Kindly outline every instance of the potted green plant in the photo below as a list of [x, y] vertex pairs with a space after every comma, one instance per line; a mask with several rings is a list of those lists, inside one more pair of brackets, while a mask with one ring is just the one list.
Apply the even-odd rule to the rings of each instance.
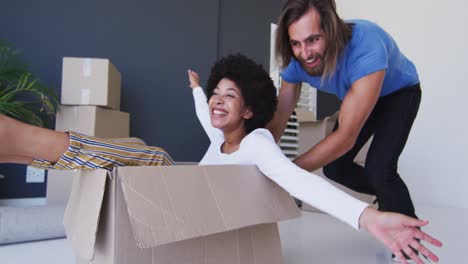
[[0, 39], [0, 113], [30, 124], [40, 126], [44, 126], [47, 120], [56, 113], [58, 105], [58, 97], [52, 89], [40, 83], [39, 79], [34, 76], [29, 70], [28, 66], [19, 56], [19, 52], [11, 47], [6, 41]]

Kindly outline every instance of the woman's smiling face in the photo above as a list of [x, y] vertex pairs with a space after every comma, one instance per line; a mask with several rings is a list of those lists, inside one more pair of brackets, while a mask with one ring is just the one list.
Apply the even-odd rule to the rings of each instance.
[[224, 132], [228, 132], [239, 129], [244, 130], [245, 123], [245, 119], [248, 119], [252, 117], [252, 113], [246, 105], [240, 89], [236, 84], [236, 83], [226, 78], [222, 78], [219, 82], [209, 100], [209, 106], [211, 122], [212, 126], [222, 130]]

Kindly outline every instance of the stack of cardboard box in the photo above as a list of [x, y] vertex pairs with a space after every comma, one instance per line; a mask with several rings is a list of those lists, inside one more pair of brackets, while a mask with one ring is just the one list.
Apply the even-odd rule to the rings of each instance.
[[[65, 57], [63, 60], [61, 98], [61, 105], [56, 117], [56, 130], [61, 131], [73, 131], [96, 137], [107, 138], [120, 138], [129, 136], [129, 114], [120, 111], [121, 80], [121, 74], [111, 62], [109, 59], [84, 58], [77, 58]], [[73, 175], [80, 172], [68, 171], [49, 170], [48, 174], [47, 191], [47, 204], [58, 205], [66, 204], [70, 193]]]

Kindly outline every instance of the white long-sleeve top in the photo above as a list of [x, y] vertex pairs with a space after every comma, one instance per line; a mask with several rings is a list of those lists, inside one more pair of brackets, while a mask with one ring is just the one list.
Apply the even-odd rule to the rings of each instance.
[[209, 138], [211, 143], [207, 151], [199, 164], [202, 165], [212, 165], [243, 164], [256, 165], [261, 172], [288, 192], [293, 196], [347, 223], [356, 229], [359, 229], [359, 218], [362, 212], [368, 205], [338, 189], [324, 179], [297, 166], [285, 156], [275, 142], [271, 133], [266, 129], [257, 129], [248, 134], [241, 142], [238, 150], [232, 153], [228, 154], [221, 152], [221, 147], [224, 142], [224, 136], [222, 131], [212, 126], [210, 120], [209, 110], [206, 97], [201, 87], [193, 89], [196, 112], [197, 116]]

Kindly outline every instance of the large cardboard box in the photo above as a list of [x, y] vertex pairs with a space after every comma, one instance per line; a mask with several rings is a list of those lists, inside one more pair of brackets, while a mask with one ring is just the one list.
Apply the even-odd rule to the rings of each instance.
[[58, 131], [73, 131], [96, 137], [107, 138], [117, 138], [128, 137], [130, 132], [130, 117], [129, 113], [113, 110], [95, 106], [67, 106], [61, 105], [59, 111], [56, 116], [56, 125], [55, 129]]
[[[325, 137], [332, 132], [336, 121], [338, 117], [338, 111], [336, 113], [321, 120], [313, 121], [307, 118], [307, 116], [298, 117], [300, 123], [299, 128], [299, 156], [321, 141]], [[361, 200], [371, 204], [375, 198], [374, 196], [356, 192], [344, 186], [330, 180], [324, 176], [322, 169], [318, 169], [318, 170], [312, 172], [324, 178], [336, 187]], [[368, 141], [358, 153], [354, 161], [359, 164], [364, 165], [366, 156], [371, 140]], [[321, 211], [303, 202], [302, 209], [308, 211], [319, 212]]]
[[77, 263], [137, 263], [146, 264], [193, 263], [198, 264], [219, 263], [268, 264], [282, 263], [281, 246], [276, 221], [297, 217], [300, 213], [289, 194], [260, 173], [255, 166], [226, 165], [222, 166], [202, 166], [178, 165], [158, 167], [119, 167], [109, 174], [104, 170], [87, 172], [75, 178], [64, 221], [68, 238], [77, 256]]
[[48, 170], [47, 177], [46, 191], [46, 195], [47, 205], [61, 205], [65, 206], [67, 204], [72, 188], [73, 178], [81, 173], [80, 171], [60, 170]]
[[[74, 177], [78, 177], [83, 172], [79, 170], [48, 170], [47, 176], [46, 193], [46, 199], [48, 205], [67, 205], [70, 194], [72, 189], [73, 179]], [[176, 162], [177, 165], [197, 165], [199, 162]]]
[[80, 58], [64, 57], [62, 71], [62, 86], [61, 103], [64, 105], [94, 105], [106, 107], [118, 110], [120, 109], [121, 85], [121, 75], [114, 65], [108, 59], [88, 58]]

